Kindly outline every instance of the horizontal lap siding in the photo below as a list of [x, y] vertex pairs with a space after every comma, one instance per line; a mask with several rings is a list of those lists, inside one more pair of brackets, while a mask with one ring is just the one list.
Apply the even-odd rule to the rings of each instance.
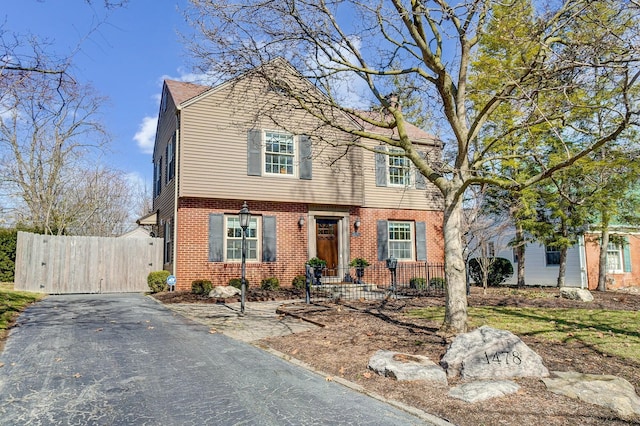
[[[233, 198], [249, 198], [257, 200], [275, 200], [287, 202], [324, 203], [346, 205], [357, 205], [362, 203], [362, 174], [360, 170], [361, 154], [356, 152], [350, 153], [346, 158], [339, 160], [333, 168], [327, 166], [330, 156], [338, 156], [337, 150], [313, 160], [312, 180], [307, 180], [286, 176], [247, 176], [247, 131], [252, 128], [259, 129], [282, 130], [265, 118], [260, 124], [252, 120], [256, 112], [233, 107], [238, 103], [228, 100], [229, 92], [224, 90], [201, 99], [184, 108], [181, 117], [181, 135], [180, 168], [181, 172], [180, 197]], [[292, 113], [288, 122], [300, 124], [300, 130], [295, 134], [304, 134], [304, 120], [302, 116]]]
[[[399, 187], [391, 187], [387, 186], [383, 187], [376, 186], [375, 153], [368, 151], [363, 151], [363, 163], [364, 189], [365, 197], [363, 207], [381, 208], [417, 209], [424, 210], [442, 210], [442, 197], [438, 189], [432, 184], [425, 179], [426, 183], [426, 189], [419, 190], [414, 188], [415, 180], [415, 170], [411, 171], [412, 186], [407, 188]], [[437, 148], [425, 147], [426, 150]], [[389, 161], [386, 155], [384, 160]]]

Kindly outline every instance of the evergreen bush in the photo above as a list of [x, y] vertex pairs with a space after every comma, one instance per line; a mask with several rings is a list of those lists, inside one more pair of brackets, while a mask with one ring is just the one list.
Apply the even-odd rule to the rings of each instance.
[[150, 272], [147, 278], [147, 282], [150, 289], [151, 293], [155, 293], [165, 291], [169, 288], [167, 287], [166, 281], [169, 275], [171, 275], [169, 271], [163, 270], [161, 271], [156, 271]]

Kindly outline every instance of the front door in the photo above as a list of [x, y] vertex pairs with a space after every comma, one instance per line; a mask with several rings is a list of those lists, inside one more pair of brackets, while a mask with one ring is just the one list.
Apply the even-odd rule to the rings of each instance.
[[324, 274], [326, 276], [337, 276], [338, 262], [338, 219], [316, 219], [316, 239], [317, 257], [327, 262], [327, 268]]

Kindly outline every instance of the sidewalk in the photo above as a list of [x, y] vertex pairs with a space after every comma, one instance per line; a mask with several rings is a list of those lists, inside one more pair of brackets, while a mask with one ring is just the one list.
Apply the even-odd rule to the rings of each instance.
[[246, 302], [244, 316], [240, 311], [240, 303], [218, 304], [164, 304], [165, 307], [196, 322], [210, 327], [210, 333], [221, 333], [240, 341], [251, 342], [269, 337], [282, 336], [318, 328], [318, 325], [287, 315], [277, 313], [278, 308], [304, 303], [300, 301], [268, 301], [266, 302]]

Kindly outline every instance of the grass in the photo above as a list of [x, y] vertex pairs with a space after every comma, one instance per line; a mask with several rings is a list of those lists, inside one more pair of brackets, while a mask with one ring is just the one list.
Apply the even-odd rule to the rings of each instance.
[[13, 283], [0, 283], [0, 350], [2, 341], [6, 336], [10, 327], [12, 326], [19, 313], [32, 303], [42, 298], [43, 294], [19, 291], [13, 289]]
[[[495, 307], [468, 307], [469, 325], [472, 329], [486, 324], [495, 328], [508, 330], [519, 336], [528, 336], [560, 344], [578, 342], [592, 347], [599, 352], [622, 357], [640, 363], [640, 311], [606, 310], [529, 308]], [[408, 315], [441, 323], [444, 319], [444, 308], [423, 308], [410, 311]]]

